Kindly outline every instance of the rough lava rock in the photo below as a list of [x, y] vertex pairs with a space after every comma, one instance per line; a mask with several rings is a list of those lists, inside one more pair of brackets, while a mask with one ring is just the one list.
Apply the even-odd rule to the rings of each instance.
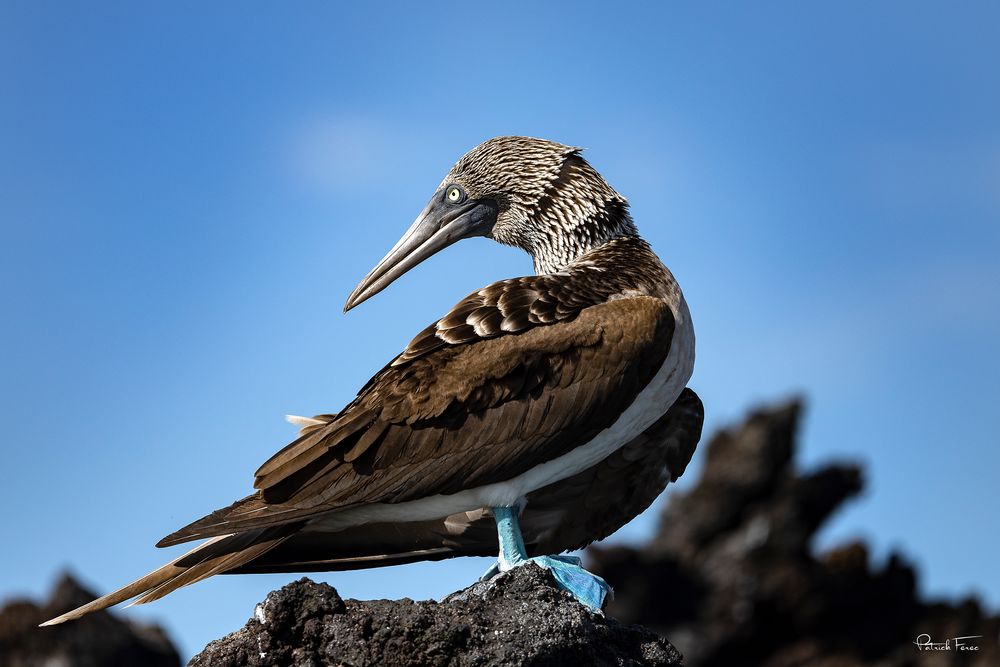
[[105, 611], [92, 614], [78, 621], [55, 626], [39, 628], [40, 623], [93, 600], [96, 596], [85, 589], [69, 575], [63, 575], [57, 584], [49, 601], [41, 605], [27, 600], [9, 601], [0, 611], [0, 666], [11, 667], [178, 667], [181, 663], [180, 656], [160, 626], [141, 624], [121, 619]]
[[447, 597], [443, 602], [402, 600], [344, 601], [332, 587], [304, 578], [269, 594], [243, 629], [211, 643], [189, 663], [192, 667], [279, 665], [300, 666], [341, 665], [387, 667], [421, 665], [436, 666], [587, 665], [623, 665], [680, 666], [682, 657], [667, 641], [642, 627], [625, 625], [589, 611], [556, 586], [551, 574], [531, 563]]
[[[673, 493], [662, 511], [659, 532], [644, 547], [593, 547], [587, 552], [588, 568], [608, 580], [617, 591], [607, 613], [625, 623], [640, 623], [672, 639], [684, 654], [687, 667], [758, 665], [766, 667], [821, 666], [838, 667], [932, 665], [1000, 666], [1000, 616], [987, 614], [973, 598], [954, 604], [920, 600], [915, 570], [902, 555], [893, 553], [883, 565], [872, 565], [866, 546], [856, 541], [817, 555], [811, 547], [816, 532], [843, 503], [863, 490], [861, 469], [855, 464], [833, 464], [805, 473], [795, 470], [796, 433], [801, 414], [801, 401], [754, 412], [743, 424], [717, 434], [702, 452], [703, 469], [700, 479], [687, 493]], [[937, 650], [920, 650], [913, 644], [921, 634], [937, 644], [963, 636], [982, 636], [964, 643], [978, 646], [978, 651]]]

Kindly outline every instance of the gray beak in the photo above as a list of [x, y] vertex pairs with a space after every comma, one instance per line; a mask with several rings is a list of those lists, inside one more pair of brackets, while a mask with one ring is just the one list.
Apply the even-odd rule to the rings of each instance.
[[452, 205], [445, 201], [445, 189], [441, 188], [433, 197], [409, 229], [389, 252], [352, 292], [345, 305], [344, 312], [348, 311], [380, 292], [408, 271], [439, 251], [464, 238], [489, 235], [497, 218], [498, 207], [494, 200], [472, 200]]

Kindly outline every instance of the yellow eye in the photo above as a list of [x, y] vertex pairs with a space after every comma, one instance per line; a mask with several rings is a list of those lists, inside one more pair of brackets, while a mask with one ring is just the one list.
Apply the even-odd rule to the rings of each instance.
[[446, 196], [447, 200], [451, 203], [456, 203], [461, 201], [463, 194], [460, 188], [456, 186], [452, 186], [447, 189]]

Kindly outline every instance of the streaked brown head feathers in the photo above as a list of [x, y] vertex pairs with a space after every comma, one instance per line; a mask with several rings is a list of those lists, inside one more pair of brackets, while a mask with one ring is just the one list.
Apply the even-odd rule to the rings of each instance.
[[452, 168], [415, 222], [383, 259], [361, 282], [347, 300], [346, 311], [378, 293], [419, 263], [456, 242], [474, 236], [487, 236], [501, 243], [521, 248], [532, 256], [536, 274], [556, 273], [575, 259], [615, 239], [637, 235], [625, 198], [616, 192], [580, 154], [581, 149], [546, 140], [516, 136], [492, 138], [467, 153]]
[[497, 201], [499, 211], [490, 236], [499, 242], [521, 248], [533, 257], [537, 274], [559, 271], [577, 257], [615, 238], [637, 234], [629, 214], [627, 200], [614, 190], [581, 155], [582, 149], [546, 140], [519, 136], [504, 136], [490, 139], [470, 151], [459, 160], [442, 183], [442, 188], [453, 182], [465, 188], [470, 198], [487, 198]]

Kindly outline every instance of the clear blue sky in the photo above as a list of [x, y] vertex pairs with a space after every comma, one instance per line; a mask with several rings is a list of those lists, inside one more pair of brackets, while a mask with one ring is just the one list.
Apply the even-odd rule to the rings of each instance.
[[[802, 457], [807, 465], [844, 458], [864, 461], [870, 489], [822, 534], [822, 547], [859, 535], [875, 544], [877, 559], [898, 546], [918, 562], [925, 591], [946, 596], [978, 592], [995, 608], [1000, 602], [998, 555], [1000, 353], [1000, 9], [988, 2], [687, 3], [415, 4], [350, 9], [327, 3], [57, 3], [5, 0], [0, 7], [0, 366], [4, 526], [0, 594], [42, 594], [65, 566], [103, 593], [177, 554], [151, 547], [166, 532], [249, 492], [253, 469], [293, 436], [282, 415], [335, 411], [418, 331], [466, 293], [496, 279], [531, 272], [528, 257], [478, 238], [450, 249], [348, 316], [340, 313], [347, 293], [406, 228], [455, 159], [490, 135], [529, 134], [587, 147], [589, 160], [630, 200], [640, 229], [681, 280], [695, 319], [700, 349], [693, 385], [705, 400], [709, 430], [742, 416], [748, 407], [803, 391], [810, 399]], [[245, 622], [257, 600], [293, 576], [217, 577], [130, 614], [163, 622], [187, 654]], [[347, 596], [438, 597], [467, 583], [489, 565], [484, 559], [324, 576]], [[653, 528], [652, 512], [623, 530], [624, 539], [640, 539]]]

